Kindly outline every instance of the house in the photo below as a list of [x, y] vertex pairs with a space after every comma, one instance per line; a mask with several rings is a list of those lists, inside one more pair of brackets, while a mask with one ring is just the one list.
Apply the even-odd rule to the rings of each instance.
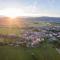
[[23, 37], [25, 42], [26, 40], [26, 46], [29, 47], [37, 47], [41, 41], [44, 41], [44, 38], [41, 36], [44, 36], [42, 32], [36, 32], [28, 31], [24, 33], [23, 32], [22, 39]]

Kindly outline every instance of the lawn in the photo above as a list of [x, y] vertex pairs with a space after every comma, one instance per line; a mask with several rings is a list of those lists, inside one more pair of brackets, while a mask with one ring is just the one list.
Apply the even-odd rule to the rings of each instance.
[[[37, 48], [27, 48], [23, 47], [25, 48], [21, 47], [17, 47], [5, 46], [0, 46], [0, 60], [60, 60], [60, 56], [56, 50], [54, 49], [56, 48], [48, 47], [44, 47], [44, 46]], [[33, 58], [32, 53], [34, 53], [34, 57]]]

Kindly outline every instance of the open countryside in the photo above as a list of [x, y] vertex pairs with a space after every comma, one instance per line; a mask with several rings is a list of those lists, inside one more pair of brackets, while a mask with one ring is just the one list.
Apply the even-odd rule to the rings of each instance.
[[10, 25], [3, 25], [5, 26], [1, 25], [0, 28], [0, 60], [60, 60], [60, 54], [58, 50], [56, 50], [60, 48], [60, 42], [59, 44], [60, 38], [60, 24], [59, 23], [51, 22], [47, 22], [39, 21], [41, 22], [36, 21], [30, 22], [32, 21], [26, 21], [22, 23], [26, 24], [23, 26], [22, 24], [22, 28], [20, 25], [20, 27], [16, 25], [17, 26], [13, 25], [9, 26]]

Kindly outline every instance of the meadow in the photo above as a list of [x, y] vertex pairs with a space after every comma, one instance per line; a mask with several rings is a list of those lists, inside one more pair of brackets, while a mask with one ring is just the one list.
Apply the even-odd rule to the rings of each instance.
[[[42, 44], [39, 48], [30, 48], [24, 47], [18, 46], [20, 47], [8, 46], [0, 46], [0, 60], [60, 60], [60, 54], [57, 52], [55, 48], [53, 48], [50, 44], [46, 43]], [[11, 34], [16, 34], [17, 36], [21, 35], [21, 33], [25, 31], [25, 29], [14, 27], [15, 28], [4, 27], [0, 27], [0, 34], [8, 35]], [[36, 22], [32, 23], [29, 23], [28, 27], [29, 26], [46, 26], [51, 24], [49, 23], [45, 23], [47, 22], [41, 23], [42, 22], [37, 23]], [[0, 41], [4, 39], [3, 38], [1, 39], [0, 40]], [[8, 40], [10, 40], [9, 38]]]
[[[52, 46], [48, 46], [45, 44], [40, 47], [38, 48], [32, 48], [20, 47], [6, 46], [0, 46], [0, 60], [60, 60], [60, 55], [59, 54], [55, 49], [55, 48], [50, 47]], [[32, 56], [32, 54], [33, 54], [33, 55]]]
[[6, 35], [10, 34], [14, 34], [18, 35], [24, 31], [25, 30], [20, 28], [14, 27], [16, 28], [12, 27], [14, 28], [4, 27], [0, 27], [0, 34], [5, 34]]
[[47, 22], [35, 22], [29, 21], [31, 22], [26, 22], [26, 23], [25, 27], [21, 28], [17, 27], [0, 27], [0, 34], [6, 34], [4, 35], [13, 34], [19, 35], [26, 30], [24, 29], [30, 27], [35, 27], [48, 26], [52, 25], [55, 26], [60, 26], [60, 23], [55, 23], [49, 22], [51, 23]]

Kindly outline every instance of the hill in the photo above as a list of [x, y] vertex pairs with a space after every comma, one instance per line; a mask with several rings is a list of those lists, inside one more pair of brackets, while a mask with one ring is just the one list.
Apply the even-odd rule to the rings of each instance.
[[10, 17], [0, 16], [0, 27], [4, 26], [3, 27], [9, 26], [8, 27], [10, 26], [11, 27], [15, 26], [14, 27], [18, 26], [16, 27], [23, 27], [27, 25], [28, 24], [32, 25], [29, 23], [38, 22], [42, 22], [44, 24], [43, 22], [55, 23], [59, 23], [60, 25], [60, 17], [17, 17], [13, 19], [9, 18]]
[[37, 22], [41, 21], [50, 22], [60, 22], [60, 17], [27, 17], [22, 19], [26, 20], [30, 21], [28, 20], [33, 21], [39, 21]]

